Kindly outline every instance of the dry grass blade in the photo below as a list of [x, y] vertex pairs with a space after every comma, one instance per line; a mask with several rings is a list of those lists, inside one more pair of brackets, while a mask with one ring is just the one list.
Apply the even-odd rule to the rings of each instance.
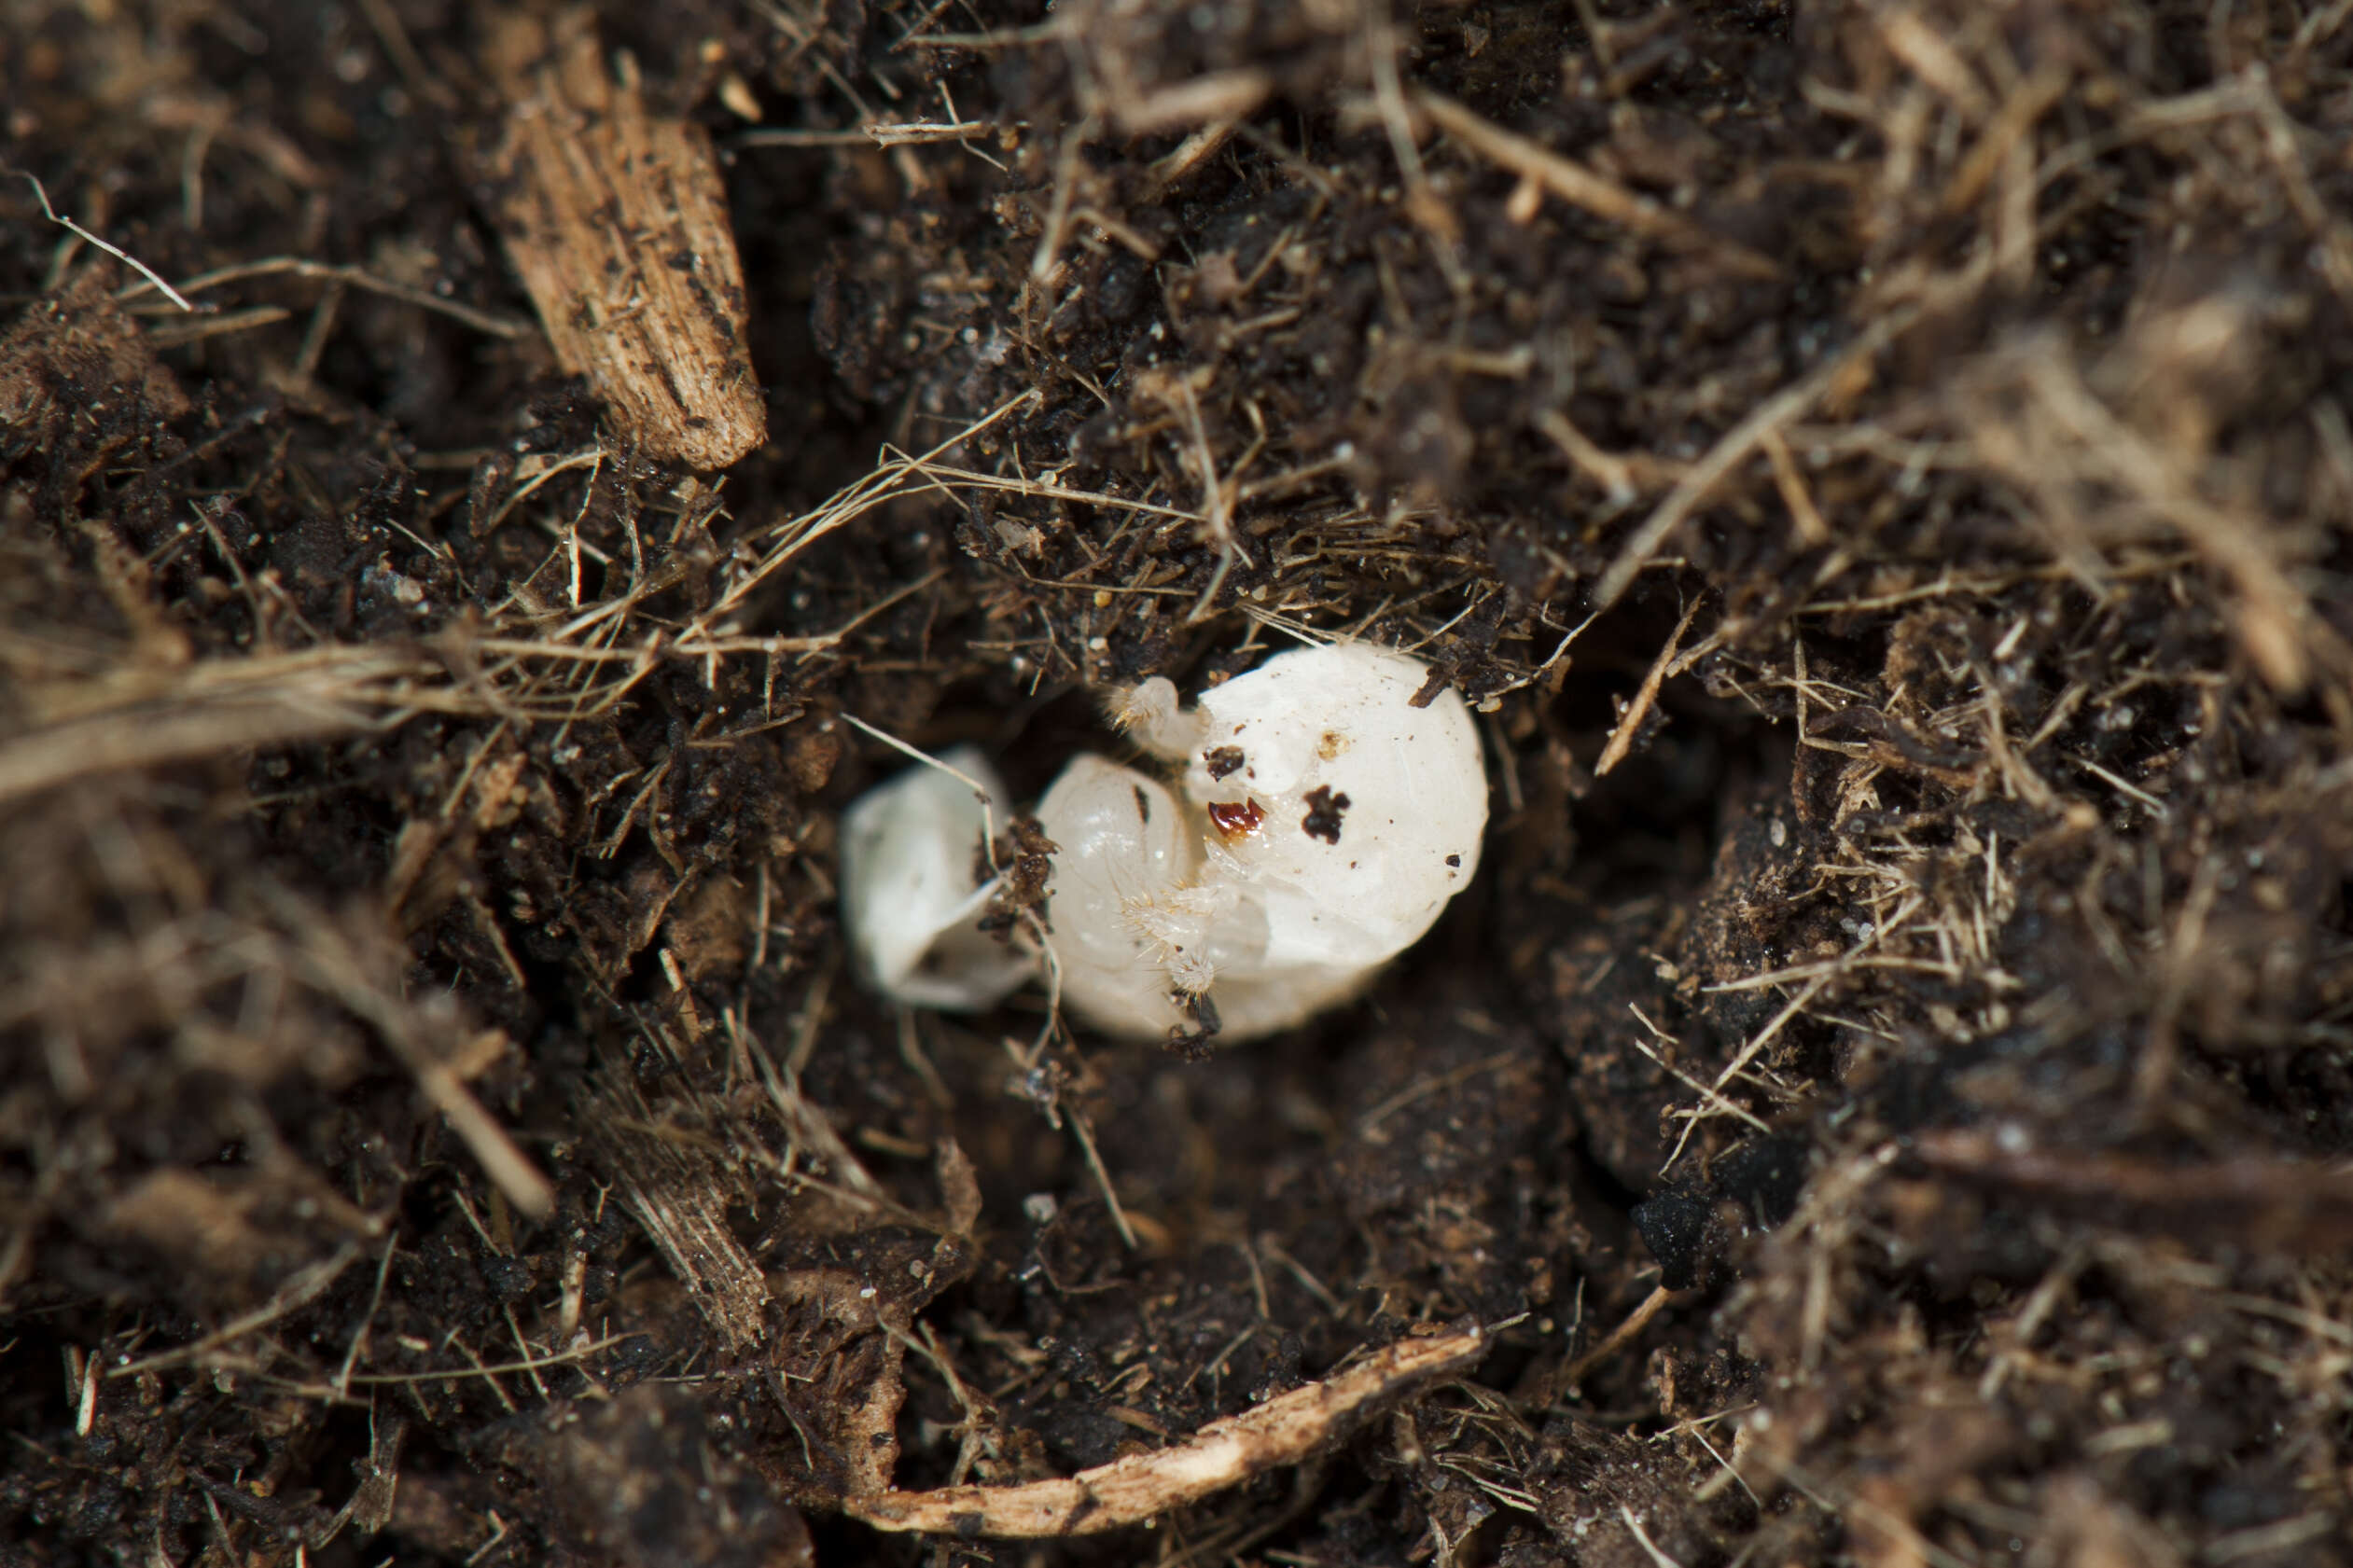
[[929, 490], [950, 492], [959, 483], [1046, 494], [1067, 493], [1074, 499], [1121, 505], [1115, 498], [1087, 496], [994, 475], [968, 473], [942, 464], [940, 459], [1036, 400], [1037, 394], [1022, 392], [919, 455], [895, 454], [814, 508], [771, 530], [773, 540], [752, 566], [731, 578], [700, 625], [717, 625], [811, 543], [864, 516], [891, 498]]
[[2086, 463], [2099, 477], [2137, 493], [2235, 583], [2243, 598], [2237, 630], [2264, 678], [2284, 694], [2302, 690], [2311, 668], [2306, 644], [2312, 617], [2306, 599], [2288, 577], [2258, 523], [2203, 500], [2173, 455], [2118, 419], [2089, 393], [2076, 374], [2049, 354], [2037, 354], [2026, 371], [2044, 413], [2079, 441]]
[[1782, 270], [1772, 259], [1712, 233], [1678, 214], [1538, 144], [1498, 128], [1457, 103], [1432, 91], [1419, 90], [1412, 95], [1413, 106], [1466, 147], [1596, 216], [1673, 248], [1708, 254], [1742, 275], [1763, 279], [1777, 277]]
[[0, 747], [0, 801], [11, 800], [95, 775], [189, 761], [341, 734], [400, 721], [416, 702], [432, 700], [411, 683], [435, 669], [397, 647], [326, 648], [299, 655], [213, 660], [163, 675], [118, 674], [101, 680], [41, 687], [32, 693], [37, 727]]
[[[182, 293], [197, 294], [249, 279], [284, 275], [359, 288], [449, 317], [486, 335], [510, 340], [527, 337], [536, 329], [530, 322], [484, 312], [430, 292], [381, 278], [355, 266], [327, 264], [295, 257], [274, 257], [210, 271], [183, 280], [177, 286]], [[162, 286], [145, 283], [125, 287], [117, 297], [127, 303], [149, 288]]]
[[1595, 777], [1606, 776], [1625, 758], [1651, 709], [1686, 631], [1700, 607], [1695, 604], [1688, 607], [1649, 670], [1636, 693], [1613, 729], [1594, 770]]
[[192, 312], [197, 308], [160, 275], [137, 258], [53, 208], [45, 187], [37, 177], [28, 173], [22, 176], [30, 182], [46, 217], [133, 269], [150, 284], [161, 292], [183, 312]]
[[1906, 1151], [1931, 1168], [2068, 1211], [2085, 1213], [2139, 1225], [2169, 1237], [2207, 1236], [2256, 1250], [2330, 1254], [2353, 1243], [2353, 1175], [2316, 1164], [2279, 1159], [2246, 1158], [2175, 1167], [2130, 1157], [2042, 1145], [1972, 1129], [1924, 1133]]
[[1589, 1372], [1617, 1354], [1642, 1331], [1673, 1298], [1675, 1292], [1663, 1285], [1655, 1288], [1604, 1339], [1567, 1367], [1562, 1376], [1563, 1383], [1573, 1386]]
[[291, 906], [284, 910], [291, 926], [301, 934], [297, 968], [304, 979], [369, 1023], [415, 1078], [428, 1100], [447, 1119], [510, 1203], [532, 1218], [543, 1218], [553, 1211], [554, 1187], [467, 1088], [437, 1043], [428, 1040], [416, 1010], [371, 978], [369, 964], [355, 944], [329, 922], [307, 917], [308, 911]]
[[106, 1369], [104, 1376], [111, 1379], [146, 1373], [202, 1361], [216, 1351], [262, 1328], [318, 1298], [362, 1252], [356, 1244], [347, 1243], [331, 1256], [296, 1273], [268, 1302], [188, 1344]]
[[1715, 443], [1706, 454], [1686, 470], [1670, 493], [1629, 538], [1597, 585], [1593, 597], [1596, 608], [1614, 604], [1673, 531], [1688, 519], [1728, 475], [1770, 436], [1800, 418], [1855, 368], [1868, 363], [1910, 326], [1917, 311], [1906, 306], [1879, 316], [1839, 351], [1788, 387], [1765, 400]]

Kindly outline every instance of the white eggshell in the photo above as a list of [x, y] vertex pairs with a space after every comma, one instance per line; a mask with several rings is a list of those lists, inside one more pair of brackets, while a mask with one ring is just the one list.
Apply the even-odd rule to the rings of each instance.
[[[862, 796], [842, 817], [842, 880], [843, 921], [857, 964], [869, 982], [894, 1001], [951, 1010], [976, 1010], [992, 1006], [1036, 973], [1035, 956], [978, 929], [995, 886], [979, 876], [986, 818], [972, 787], [939, 768], [919, 765]], [[979, 752], [958, 747], [941, 760], [987, 790], [1000, 831], [1011, 815], [1004, 786]]]

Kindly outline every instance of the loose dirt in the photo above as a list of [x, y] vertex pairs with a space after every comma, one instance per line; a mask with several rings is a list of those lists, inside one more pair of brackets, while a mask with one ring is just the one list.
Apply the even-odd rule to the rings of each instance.
[[[2332, 4], [1242, 0], [706, 0], [584, 12], [425, 0], [10, 0], [0, 61], [0, 1562], [169, 1565], [1014, 1563], [2150, 1568], [2346, 1563], [2353, 1508], [2353, 23]], [[1494, 811], [1480, 880], [1361, 1003], [1270, 1042], [1204, 1053], [1096, 1040], [1027, 997], [982, 1017], [895, 1013], [855, 982], [834, 914], [840, 812], [917, 747], [981, 744], [1031, 797], [1078, 744], [1115, 750], [1102, 693], [1156, 673], [1196, 691], [1308, 636], [1407, 647], [1476, 707]]]

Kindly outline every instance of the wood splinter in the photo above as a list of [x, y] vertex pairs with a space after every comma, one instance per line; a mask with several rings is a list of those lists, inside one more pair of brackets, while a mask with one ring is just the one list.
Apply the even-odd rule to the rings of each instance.
[[846, 1512], [880, 1529], [975, 1537], [1054, 1537], [1093, 1533], [1135, 1524], [1202, 1499], [1273, 1469], [1299, 1463], [1341, 1436], [1358, 1418], [1433, 1381], [1468, 1370], [1483, 1356], [1490, 1343], [1486, 1331], [1474, 1327], [1428, 1338], [1408, 1339], [1376, 1352], [1347, 1371], [1275, 1397], [1255, 1409], [1211, 1422], [1168, 1450], [1131, 1456], [1066, 1478], [1007, 1486], [962, 1485], [912, 1493], [888, 1492], [845, 1500]]
[[607, 71], [591, 13], [572, 9], [547, 22], [519, 11], [503, 17], [493, 30], [485, 62], [508, 109], [497, 143], [471, 160], [513, 264], [525, 284], [559, 363], [606, 402], [613, 434], [648, 456], [712, 472], [732, 464], [765, 440], [765, 405], [745, 348], [746, 298], [716, 156], [706, 134], [683, 119], [649, 113], [633, 64], [623, 55], [617, 81]]

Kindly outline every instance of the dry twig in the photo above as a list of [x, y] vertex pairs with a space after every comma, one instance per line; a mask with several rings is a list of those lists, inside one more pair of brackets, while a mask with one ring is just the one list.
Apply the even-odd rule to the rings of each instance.
[[1413, 93], [1413, 105], [1466, 147], [1596, 216], [1670, 247], [1708, 254], [1742, 275], [1763, 279], [1779, 276], [1780, 267], [1768, 257], [1712, 233], [1656, 201], [1641, 197], [1566, 157], [1494, 125], [1469, 109], [1439, 94], [1424, 90]]
[[956, 1486], [916, 1493], [891, 1492], [846, 1500], [849, 1513], [883, 1530], [974, 1536], [1037, 1538], [1088, 1534], [1134, 1524], [1193, 1503], [1276, 1467], [1298, 1464], [1369, 1412], [1436, 1380], [1467, 1371], [1485, 1353], [1489, 1340], [1484, 1329], [1474, 1327], [1424, 1339], [1410, 1339], [1378, 1351], [1348, 1371], [1290, 1392], [1249, 1411], [1210, 1423], [1171, 1449], [1124, 1458], [1069, 1478], [1005, 1486]]

